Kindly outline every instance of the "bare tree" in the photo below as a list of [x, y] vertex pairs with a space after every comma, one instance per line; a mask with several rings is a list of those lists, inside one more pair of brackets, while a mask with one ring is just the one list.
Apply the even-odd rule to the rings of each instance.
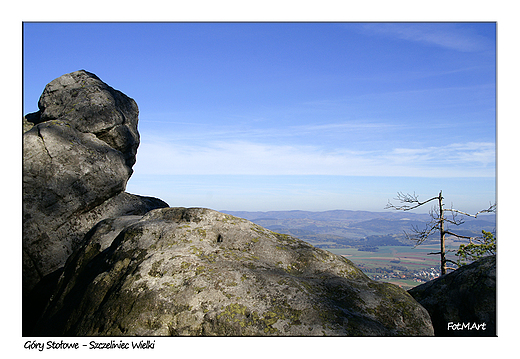
[[[430, 211], [431, 221], [427, 224], [425, 229], [421, 230], [416, 226], [412, 226], [412, 235], [405, 232], [406, 237], [417, 242], [416, 246], [421, 244], [431, 235], [437, 232], [440, 232], [440, 252], [430, 253], [428, 254], [440, 254], [441, 270], [442, 275], [446, 274], [448, 269], [456, 269], [447, 267], [448, 262], [458, 265], [457, 263], [446, 258], [445, 239], [445, 235], [451, 235], [460, 238], [468, 239], [471, 243], [472, 237], [465, 236], [454, 233], [448, 228], [448, 224], [452, 224], [457, 226], [464, 223], [463, 219], [456, 218], [458, 214], [465, 216], [477, 218], [478, 214], [496, 212], [496, 204], [490, 205], [489, 209], [481, 210], [475, 214], [471, 214], [451, 208], [446, 209], [443, 202], [442, 191], [440, 191], [438, 196], [429, 199], [423, 202], [419, 201], [418, 197], [415, 193], [411, 194], [398, 193], [396, 199], [402, 205], [396, 206], [389, 202], [385, 208], [406, 211], [412, 210], [433, 201], [437, 201], [437, 203]], [[451, 218], [446, 217], [447, 212], [451, 213]]]

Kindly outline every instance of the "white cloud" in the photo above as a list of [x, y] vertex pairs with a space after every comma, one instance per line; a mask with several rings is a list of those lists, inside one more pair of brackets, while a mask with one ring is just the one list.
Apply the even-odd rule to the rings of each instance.
[[427, 177], [495, 177], [494, 164], [495, 152], [493, 143], [477, 143], [455, 144], [442, 147], [415, 148], [398, 148], [388, 151], [355, 151], [343, 149], [331, 152], [315, 146], [277, 145], [241, 141], [221, 142], [213, 142], [206, 145], [181, 145], [165, 141], [143, 142], [139, 150], [135, 170], [141, 174], [162, 175], [334, 175], [357, 176], [404, 176]]
[[466, 168], [475, 166], [486, 167], [495, 163], [495, 145], [492, 143], [484, 143], [470, 142], [463, 144], [456, 143], [445, 146], [414, 149], [404, 148], [396, 148], [386, 157], [391, 161], [398, 163], [412, 162], [419, 163], [425, 166], [437, 163], [442, 163], [451, 164], [456, 163], [465, 166]]
[[468, 29], [453, 23], [369, 23], [362, 26], [361, 31], [367, 34], [381, 35], [399, 38], [400, 39], [428, 44], [465, 52], [480, 51], [486, 48], [489, 44], [489, 40], [478, 34], [473, 33]]

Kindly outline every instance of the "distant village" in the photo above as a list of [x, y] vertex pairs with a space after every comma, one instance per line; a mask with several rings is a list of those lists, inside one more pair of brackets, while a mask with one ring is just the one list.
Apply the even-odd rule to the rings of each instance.
[[394, 278], [397, 279], [408, 279], [418, 283], [422, 283], [427, 282], [440, 276], [441, 275], [440, 268], [431, 267], [418, 270], [412, 271], [402, 266], [390, 266], [390, 268], [385, 267], [381, 268], [368, 268], [362, 265], [357, 264], [360, 269], [366, 274], [370, 277], [375, 280], [386, 280]]

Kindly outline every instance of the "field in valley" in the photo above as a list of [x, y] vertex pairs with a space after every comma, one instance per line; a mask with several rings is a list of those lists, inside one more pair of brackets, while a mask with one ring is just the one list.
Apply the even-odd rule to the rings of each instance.
[[414, 247], [400, 246], [380, 246], [376, 252], [360, 251], [356, 248], [327, 249], [329, 252], [344, 256], [353, 262], [357, 265], [362, 265], [366, 268], [377, 268], [395, 266], [404, 266], [411, 270], [435, 267], [439, 264], [439, 255], [428, 255], [428, 253], [435, 252], [439, 250], [438, 246], [432, 245]]
[[[410, 274], [419, 271], [430, 271], [430, 268], [439, 268], [439, 255], [428, 255], [428, 253], [439, 251], [439, 245], [421, 245], [414, 248], [411, 246], [380, 246], [376, 252], [360, 251], [356, 248], [327, 249], [331, 252], [340, 255], [350, 260], [360, 269], [371, 278], [377, 275], [383, 276], [386, 273], [392, 273], [392, 276], [388, 278], [379, 278], [377, 279], [399, 285], [405, 289], [411, 288], [422, 283], [410, 279]], [[447, 249], [456, 249], [457, 247], [448, 245]], [[398, 278], [403, 275], [407, 278]]]

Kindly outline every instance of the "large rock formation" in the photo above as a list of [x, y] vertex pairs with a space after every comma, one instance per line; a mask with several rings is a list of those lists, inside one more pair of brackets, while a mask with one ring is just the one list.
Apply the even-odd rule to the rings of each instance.
[[290, 236], [274, 233], [246, 220], [207, 209], [166, 208], [154, 210], [143, 216], [129, 216], [101, 221], [88, 234], [86, 243], [68, 262], [53, 299], [37, 327], [36, 335], [108, 335], [112, 336], [133, 335], [145, 336], [166, 335], [432, 335], [433, 331], [427, 311], [403, 290], [391, 284], [371, 280], [346, 259], [317, 248]]
[[46, 86], [38, 104], [40, 110], [23, 118], [23, 289], [25, 296], [45, 276], [63, 267], [69, 255], [78, 247], [86, 232], [96, 223], [105, 218], [129, 214], [143, 214], [154, 208], [167, 207], [165, 202], [152, 198], [146, 198], [125, 193], [126, 184], [131, 174], [139, 141], [137, 128], [138, 110], [135, 101], [104, 83], [93, 74], [83, 71], [79, 71], [58, 77]]
[[207, 209], [168, 208], [161, 200], [131, 195], [124, 191], [134, 163], [139, 137], [137, 130], [137, 106], [133, 100], [106, 85], [94, 75], [83, 70], [60, 77], [47, 85], [39, 103], [40, 111], [24, 118], [23, 226], [24, 284], [24, 307], [24, 335], [60, 336], [71, 335], [433, 335], [433, 328], [427, 312], [406, 292], [394, 285], [372, 281], [347, 260], [292, 237], [271, 232], [245, 220]]
[[496, 256], [489, 256], [454, 271], [446, 275], [411, 289], [409, 293], [428, 310], [434, 327], [436, 336], [496, 336]]

